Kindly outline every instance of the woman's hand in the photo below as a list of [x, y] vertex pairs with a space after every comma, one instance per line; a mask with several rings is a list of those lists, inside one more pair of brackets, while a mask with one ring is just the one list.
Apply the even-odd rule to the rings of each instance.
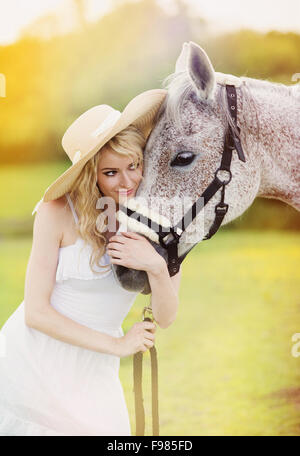
[[111, 257], [111, 263], [113, 264], [125, 266], [125, 267], [137, 270], [143, 270], [150, 273], [159, 274], [166, 266], [166, 262], [156, 251], [146, 238], [136, 233], [130, 232], [124, 232], [119, 235], [115, 235], [110, 238], [107, 248], [107, 252]]
[[132, 355], [140, 351], [143, 352], [154, 346], [156, 325], [150, 321], [136, 322], [125, 335], [120, 338], [116, 338], [116, 342], [117, 347], [115, 351], [116, 356], [123, 357]]

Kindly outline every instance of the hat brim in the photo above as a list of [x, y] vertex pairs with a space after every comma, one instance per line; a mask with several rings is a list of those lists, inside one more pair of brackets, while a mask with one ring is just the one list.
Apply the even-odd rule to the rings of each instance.
[[85, 165], [106, 143], [120, 132], [132, 124], [139, 128], [147, 139], [151, 131], [156, 114], [165, 98], [167, 91], [162, 89], [153, 89], [140, 94], [130, 101], [121, 114], [117, 122], [100, 136], [96, 146], [94, 147], [80, 159], [72, 165], [48, 187], [43, 196], [42, 201], [47, 202], [59, 198], [69, 191]]

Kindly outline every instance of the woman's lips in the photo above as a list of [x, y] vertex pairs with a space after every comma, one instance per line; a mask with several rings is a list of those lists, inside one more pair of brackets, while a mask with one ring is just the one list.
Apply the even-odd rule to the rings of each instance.
[[118, 194], [121, 196], [127, 196], [133, 193], [134, 189], [133, 188], [131, 189], [126, 191], [122, 190], [121, 192], [119, 189]]

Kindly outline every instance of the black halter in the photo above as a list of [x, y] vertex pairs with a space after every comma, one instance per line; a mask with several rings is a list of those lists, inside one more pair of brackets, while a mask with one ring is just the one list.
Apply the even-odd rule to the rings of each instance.
[[[178, 255], [178, 246], [180, 238], [186, 228], [196, 217], [203, 208], [216, 193], [221, 188], [221, 200], [215, 207], [215, 219], [209, 231], [203, 240], [210, 239], [218, 230], [228, 210], [228, 204], [224, 202], [225, 192], [225, 188], [231, 180], [232, 174], [230, 169], [232, 157], [232, 153], [234, 149], [237, 151], [238, 156], [241, 161], [246, 162], [245, 158], [240, 140], [229, 123], [228, 124], [225, 136], [224, 147], [220, 166], [215, 172], [215, 177], [195, 203], [191, 207], [179, 222], [174, 226], [169, 228], [167, 232], [165, 227], [138, 213], [120, 205], [119, 209], [123, 211], [129, 217], [134, 214], [134, 219], [146, 225], [158, 234], [160, 245], [167, 250], [168, 256], [168, 268], [170, 276], [174, 275], [179, 271], [180, 265], [186, 254], [179, 258]], [[238, 132], [240, 132], [237, 122], [237, 95], [235, 86], [231, 85], [226, 85], [227, 100], [230, 114], [233, 120]], [[224, 170], [228, 175], [227, 179], [221, 179], [220, 174]]]

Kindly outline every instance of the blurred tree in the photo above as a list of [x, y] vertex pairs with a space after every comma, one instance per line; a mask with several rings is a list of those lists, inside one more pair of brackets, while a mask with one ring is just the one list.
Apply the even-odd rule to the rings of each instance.
[[2, 73], [0, 73], [0, 97], [5, 97], [6, 95], [6, 78], [4, 74]]
[[85, 0], [73, 0], [73, 2], [76, 13], [78, 19], [78, 23], [82, 30], [84, 30], [87, 26], [86, 11], [87, 5], [87, 1]]
[[300, 68], [300, 35], [291, 33], [271, 32], [264, 34], [249, 30], [243, 30], [238, 32], [223, 35], [206, 43], [206, 48], [214, 63], [218, 71], [257, 78], [268, 79], [272, 78], [273, 80], [285, 83], [291, 82], [291, 76]]
[[[65, 36], [58, 36], [44, 42], [35, 37], [42, 24], [47, 25], [44, 31], [46, 36], [52, 33], [51, 28], [52, 21], [46, 18], [31, 30], [33, 36], [24, 38], [13, 45], [0, 48], [0, 58], [3, 63], [2, 72], [6, 75], [9, 94], [0, 112], [0, 124], [5, 133], [0, 136], [1, 158], [2, 163], [13, 162], [17, 156], [19, 161], [31, 161], [53, 159], [64, 157], [60, 144], [60, 139], [64, 131], [74, 118], [93, 105], [100, 103], [109, 103], [120, 109], [136, 94], [147, 89], [160, 86], [163, 78], [173, 71], [175, 60], [182, 43], [187, 37], [192, 38], [189, 26], [189, 18], [182, 14], [172, 17], [167, 16], [154, 0], [145, 0], [138, 2], [125, 2], [95, 23], [86, 23], [84, 31], [80, 28]], [[75, 2], [83, 18], [84, 14], [83, 4]], [[130, 28], [124, 19], [130, 17]]]
[[[300, 69], [300, 35], [275, 32], [262, 34], [246, 30], [213, 38], [206, 33], [206, 24], [200, 17], [192, 16], [184, 0], [176, 0], [177, 14], [168, 15], [155, 0], [112, 0], [113, 10], [94, 23], [87, 22], [87, 0], [70, 0], [73, 7], [68, 9], [70, 24], [75, 22], [72, 11], [82, 26], [65, 35], [50, 37], [59, 31], [66, 15], [59, 15], [57, 20], [50, 15], [34, 23], [28, 32], [32, 37], [25, 36], [13, 45], [0, 47], [1, 73], [5, 74], [7, 82], [7, 97], [1, 101], [0, 126], [3, 132], [0, 137], [1, 162], [12, 162], [17, 156], [19, 161], [28, 161], [54, 159], [64, 157], [60, 144], [60, 139], [64, 131], [74, 118], [93, 105], [100, 103], [110, 103], [120, 110], [136, 93], [155, 87], [160, 87], [163, 79], [174, 70], [175, 62], [184, 41], [193, 40], [204, 46], [218, 71], [254, 77], [269, 78], [288, 83], [292, 75]], [[49, 38], [41, 41], [37, 35]]]
[[44, 39], [49, 39], [54, 37], [61, 33], [63, 29], [63, 25], [58, 14], [52, 13], [38, 18], [31, 22], [29, 26], [25, 27], [24, 28], [21, 33], [21, 37], [38, 37]]

